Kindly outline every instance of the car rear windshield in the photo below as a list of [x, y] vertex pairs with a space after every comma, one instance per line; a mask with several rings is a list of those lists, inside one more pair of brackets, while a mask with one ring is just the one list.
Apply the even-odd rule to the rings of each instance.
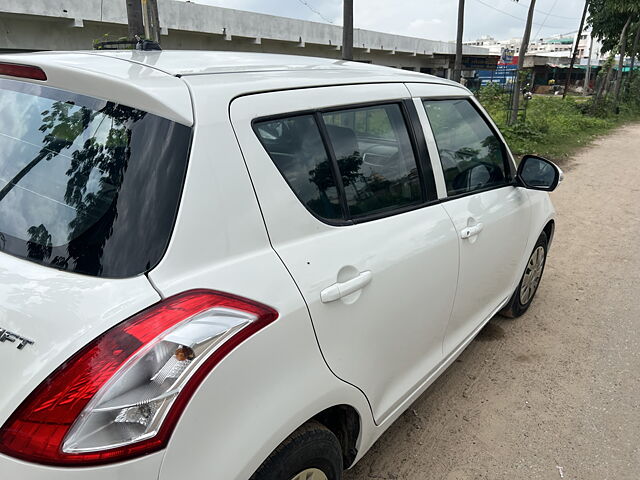
[[95, 276], [114, 278], [132, 277], [147, 272], [159, 262], [167, 247], [177, 212], [186, 170], [192, 128], [134, 108], [53, 88], [12, 80], [0, 80], [0, 251], [58, 269]]

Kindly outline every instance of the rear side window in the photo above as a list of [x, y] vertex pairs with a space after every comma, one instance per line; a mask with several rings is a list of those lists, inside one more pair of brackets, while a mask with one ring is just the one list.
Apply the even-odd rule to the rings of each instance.
[[422, 182], [415, 152], [401, 105], [395, 103], [297, 115], [254, 122], [254, 130], [271, 158], [298, 198], [314, 215], [327, 220], [341, 221], [401, 210], [424, 201]]
[[131, 277], [148, 271], [158, 263], [167, 247], [176, 215], [186, 170], [191, 131], [188, 127], [134, 108], [57, 89], [11, 80], [0, 80], [0, 250], [45, 265], [78, 273], [111, 278]]
[[486, 122], [467, 99], [456, 99], [454, 100], [428, 100], [423, 102], [435, 137], [444, 174], [448, 195], [453, 196], [505, 185], [508, 181], [507, 159], [503, 146]]
[[331, 162], [325, 148], [314, 115], [299, 116], [257, 123], [255, 127], [260, 140], [279, 170], [299, 199], [311, 211], [317, 215], [326, 219], [339, 219], [343, 217], [335, 179], [333, 174]]
[[422, 201], [421, 185], [416, 160], [410, 138], [400, 105], [395, 104], [357, 108], [325, 113], [323, 117], [329, 140], [334, 152], [344, 188], [349, 213], [354, 217], [378, 213], [411, 205]]

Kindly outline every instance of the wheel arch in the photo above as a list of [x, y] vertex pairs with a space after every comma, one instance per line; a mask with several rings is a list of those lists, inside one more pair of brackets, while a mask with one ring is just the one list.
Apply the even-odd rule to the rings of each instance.
[[360, 414], [353, 406], [345, 404], [341, 404], [326, 409], [309, 419], [318, 421], [334, 433], [338, 439], [342, 448], [344, 468], [349, 468], [354, 462], [358, 454], [357, 443], [361, 433], [362, 425]]
[[546, 234], [547, 238], [547, 248], [551, 245], [553, 238], [555, 230], [555, 220], [551, 219], [547, 223], [543, 229], [543, 232]]
[[[245, 480], [251, 477], [278, 446], [300, 427], [311, 420], [317, 420], [339, 437], [346, 465], [357, 450], [359, 455], [369, 447], [377, 431], [367, 399], [359, 389], [339, 379], [329, 370], [320, 353], [307, 312], [293, 296], [284, 296], [286, 304], [277, 307], [282, 316], [263, 330], [252, 336], [237, 347], [209, 374], [187, 406], [176, 426], [165, 452], [159, 479], [166, 480], [181, 476], [203, 477], [207, 475], [226, 480]], [[249, 298], [261, 298], [253, 293]]]

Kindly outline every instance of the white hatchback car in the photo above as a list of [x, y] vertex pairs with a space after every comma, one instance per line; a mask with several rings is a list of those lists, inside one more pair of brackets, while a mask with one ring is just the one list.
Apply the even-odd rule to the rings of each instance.
[[497, 311], [516, 317], [528, 309], [539, 283], [554, 230], [554, 211], [548, 195], [562, 178], [559, 169], [543, 158], [525, 157], [518, 169], [499, 131], [469, 91], [455, 83], [426, 75], [355, 63], [300, 57], [241, 53], [118, 51], [0, 55], [0, 364], [4, 365], [0, 403], [0, 477], [8, 479], [99, 479], [336, 480], [365, 453], [388, 426], [439, 376]]

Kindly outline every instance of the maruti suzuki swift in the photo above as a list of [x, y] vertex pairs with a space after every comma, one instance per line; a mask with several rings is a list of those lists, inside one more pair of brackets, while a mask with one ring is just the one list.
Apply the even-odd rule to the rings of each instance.
[[88, 479], [338, 480], [409, 405], [450, 365], [488, 321], [499, 312], [517, 318], [529, 308], [538, 287], [554, 232], [554, 209], [547, 194], [561, 181], [561, 170], [545, 159], [528, 155], [517, 165], [495, 124], [467, 89], [448, 80], [384, 67], [315, 58], [245, 53], [126, 50], [0, 55], [0, 365], [0, 478], [28, 480]]

